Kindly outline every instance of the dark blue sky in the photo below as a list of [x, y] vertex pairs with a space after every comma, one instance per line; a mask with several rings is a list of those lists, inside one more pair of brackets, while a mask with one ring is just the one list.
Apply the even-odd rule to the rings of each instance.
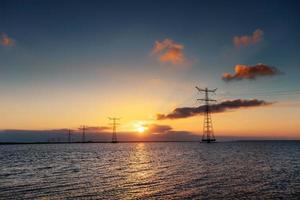
[[[153, 41], [170, 38], [186, 46], [186, 51], [206, 64], [216, 66], [212, 68], [232, 67], [238, 61], [248, 64], [256, 64], [257, 60], [288, 68], [288, 62], [294, 61], [299, 50], [299, 6], [296, 1], [251, 1], [247, 2], [235, 1], [210, 1], [206, 2], [194, 1], [169, 1], [164, 2], [156, 1], [73, 1], [1, 1], [0, 11], [1, 15], [1, 31], [7, 34], [15, 40], [18, 48], [9, 52], [1, 52], [1, 67], [10, 72], [18, 74], [25, 70], [33, 70], [40, 75], [45, 76], [44, 72], [61, 73], [61, 67], [52, 65], [64, 65], [65, 61], [84, 64], [86, 61], [110, 63], [120, 61], [132, 65], [131, 59], [137, 63], [144, 62], [143, 57], [152, 45]], [[231, 45], [233, 36], [250, 34], [258, 28], [262, 29], [265, 33], [263, 49], [259, 54], [254, 54], [250, 51], [230, 62], [226, 63], [219, 59], [219, 55]], [[41, 64], [33, 63], [32, 55], [37, 63]], [[213, 69], [218, 73], [222, 70]], [[50, 62], [55, 62], [50, 66]]]

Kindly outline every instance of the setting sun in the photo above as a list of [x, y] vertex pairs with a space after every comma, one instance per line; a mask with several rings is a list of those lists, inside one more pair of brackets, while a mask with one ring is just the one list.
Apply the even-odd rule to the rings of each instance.
[[143, 133], [145, 131], [145, 127], [141, 127], [143, 126], [139, 127], [138, 126], [137, 130], [139, 133]]
[[143, 122], [138, 122], [134, 124], [135, 130], [139, 133], [143, 133], [148, 129], [147, 125]]

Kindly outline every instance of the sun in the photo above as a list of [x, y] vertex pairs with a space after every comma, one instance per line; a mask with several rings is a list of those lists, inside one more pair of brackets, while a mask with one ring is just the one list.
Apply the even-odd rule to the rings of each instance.
[[146, 129], [147, 128], [140, 126], [142, 127], [138, 127], [137, 130], [139, 133], [143, 133]]
[[134, 125], [135, 130], [139, 133], [143, 133], [148, 129], [147, 125], [143, 122], [136, 122]]

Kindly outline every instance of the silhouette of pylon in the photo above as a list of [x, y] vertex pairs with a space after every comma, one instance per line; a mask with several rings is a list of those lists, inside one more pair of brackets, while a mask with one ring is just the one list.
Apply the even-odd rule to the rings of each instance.
[[205, 107], [204, 120], [203, 129], [202, 142], [206, 142], [208, 143], [216, 141], [214, 134], [212, 120], [211, 115], [209, 102], [214, 102], [217, 100], [211, 99], [209, 97], [209, 93], [216, 93], [214, 92], [218, 89], [209, 90], [208, 88], [202, 89], [198, 87], [195, 88], [200, 92], [204, 92], [205, 94], [205, 98], [203, 99], [197, 99], [197, 100], [206, 102], [205, 103]]
[[112, 141], [110, 142], [115, 143], [119, 142], [118, 141], [117, 138], [116, 127], [120, 124], [116, 122], [121, 119], [119, 118], [113, 117], [109, 117], [109, 120], [113, 122], [111, 123], [112, 127]]

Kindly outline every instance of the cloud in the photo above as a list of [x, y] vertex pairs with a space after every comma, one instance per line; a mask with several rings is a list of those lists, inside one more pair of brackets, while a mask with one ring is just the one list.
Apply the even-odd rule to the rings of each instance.
[[222, 75], [222, 79], [225, 81], [237, 80], [248, 79], [254, 79], [259, 76], [270, 76], [282, 74], [277, 68], [273, 67], [263, 64], [259, 63], [259, 64], [252, 66], [243, 65], [239, 64], [235, 66], [235, 73], [233, 74], [225, 73]]
[[[85, 129], [87, 131], [93, 131], [98, 132], [105, 131], [111, 129], [110, 127], [104, 126], [93, 126], [95, 127], [91, 126], [86, 126]], [[82, 127], [80, 127], [79, 130], [82, 130]]]
[[[228, 110], [243, 108], [252, 107], [264, 106], [272, 104], [272, 103], [261, 100], [254, 99], [246, 100], [241, 99], [238, 99], [234, 100], [229, 100], [221, 102], [222, 103], [214, 104], [210, 105], [210, 111], [214, 113], [219, 113], [224, 112]], [[178, 108], [174, 109], [171, 113], [165, 115], [163, 114], [158, 114], [157, 117], [158, 120], [171, 119], [175, 119], [191, 117], [199, 114], [203, 114], [205, 111], [205, 105], [201, 105], [203, 106], [195, 107], [186, 107]]]
[[233, 39], [233, 42], [236, 47], [247, 46], [251, 44], [255, 44], [259, 42], [263, 39], [264, 32], [260, 29], [256, 29], [253, 33], [252, 35], [235, 36]]
[[174, 65], [181, 64], [185, 62], [186, 60], [185, 56], [183, 52], [184, 46], [181, 44], [177, 43], [172, 40], [167, 38], [167, 39], [164, 40], [160, 42], [161, 41], [156, 41], [152, 50], [152, 54], [157, 56], [159, 61], [163, 63], [170, 63]]
[[0, 38], [0, 43], [1, 45], [6, 47], [10, 46], [14, 46], [15, 43], [13, 39], [9, 37], [4, 33], [1, 33]]
[[147, 133], [154, 134], [159, 134], [168, 132], [172, 130], [172, 127], [167, 125], [159, 125], [155, 124], [151, 124], [149, 125], [145, 125], [146, 128], [147, 126]]
[[180, 130], [180, 131], [175, 130], [174, 131], [172, 127], [168, 125], [150, 124], [144, 126], [147, 127], [147, 130], [145, 135], [143, 135], [143, 140], [146, 141], [199, 141], [200, 139], [199, 135], [195, 135], [194, 133], [188, 131], [184, 131]]
[[[117, 135], [119, 141], [197, 141], [201, 140], [199, 136], [187, 131], [177, 131], [173, 130], [171, 126], [165, 125], [151, 124], [147, 126], [149, 128], [142, 137], [137, 137], [136, 132], [118, 132]], [[3, 142], [46, 142], [50, 141], [55, 142], [68, 142], [68, 129], [61, 129], [39, 130], [15, 130], [11, 129], [9, 130], [0, 130], [0, 143]], [[110, 142], [112, 133], [106, 131], [100, 132], [86, 131], [86, 141], [93, 141]], [[82, 132], [77, 130], [73, 130], [71, 134], [71, 141], [78, 142], [82, 140]]]

